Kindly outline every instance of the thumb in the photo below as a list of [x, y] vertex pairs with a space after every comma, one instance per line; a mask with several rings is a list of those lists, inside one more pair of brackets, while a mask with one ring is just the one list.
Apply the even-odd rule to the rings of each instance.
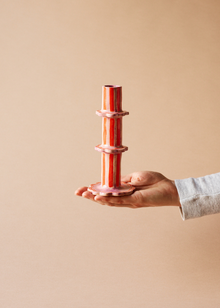
[[132, 174], [127, 174], [129, 175], [121, 176], [121, 181], [122, 181], [126, 183], [130, 182], [132, 177]]
[[136, 186], [140, 186], [145, 185], [147, 181], [146, 176], [140, 172], [135, 172], [133, 173], [122, 177], [121, 180], [126, 183], [130, 183], [132, 185]]
[[146, 178], [139, 172], [135, 172], [134, 174], [133, 172], [130, 183], [135, 186], [141, 186], [145, 184], [146, 184]]

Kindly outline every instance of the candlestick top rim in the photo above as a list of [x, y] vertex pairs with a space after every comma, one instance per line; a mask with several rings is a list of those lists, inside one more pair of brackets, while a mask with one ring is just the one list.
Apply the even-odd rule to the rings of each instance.
[[122, 88], [122, 86], [120, 85], [112, 85], [114, 84], [110, 85], [112, 84], [106, 84], [108, 85], [104, 85], [103, 87], [108, 88]]

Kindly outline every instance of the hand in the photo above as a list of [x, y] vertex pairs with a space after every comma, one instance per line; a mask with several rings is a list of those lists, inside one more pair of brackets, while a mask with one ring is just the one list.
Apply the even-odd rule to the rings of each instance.
[[174, 181], [170, 180], [161, 174], [156, 172], [144, 171], [140, 172], [136, 172], [121, 178], [122, 181], [130, 184], [136, 188], [133, 194], [128, 196], [114, 197], [106, 197], [98, 195], [94, 196], [91, 192], [87, 191], [87, 187], [82, 187], [76, 190], [75, 194], [104, 205], [105, 204], [111, 206], [123, 207], [136, 208], [146, 207], [165, 206], [181, 206], [179, 199], [178, 193]]

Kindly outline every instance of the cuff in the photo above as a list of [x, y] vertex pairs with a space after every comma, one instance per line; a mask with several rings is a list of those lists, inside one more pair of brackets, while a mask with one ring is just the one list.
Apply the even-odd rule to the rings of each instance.
[[200, 217], [211, 214], [220, 213], [220, 173], [214, 174], [198, 178], [191, 178], [179, 180], [175, 180], [175, 184], [179, 195], [181, 206], [180, 210], [181, 214], [183, 220]]

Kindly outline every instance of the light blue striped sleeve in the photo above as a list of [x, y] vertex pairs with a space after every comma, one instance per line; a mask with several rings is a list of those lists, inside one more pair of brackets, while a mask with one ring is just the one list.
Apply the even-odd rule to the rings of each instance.
[[175, 184], [180, 198], [181, 207], [180, 209], [183, 220], [200, 217], [211, 214], [220, 213], [220, 173], [218, 173], [196, 178], [189, 178], [185, 179], [175, 180]]

